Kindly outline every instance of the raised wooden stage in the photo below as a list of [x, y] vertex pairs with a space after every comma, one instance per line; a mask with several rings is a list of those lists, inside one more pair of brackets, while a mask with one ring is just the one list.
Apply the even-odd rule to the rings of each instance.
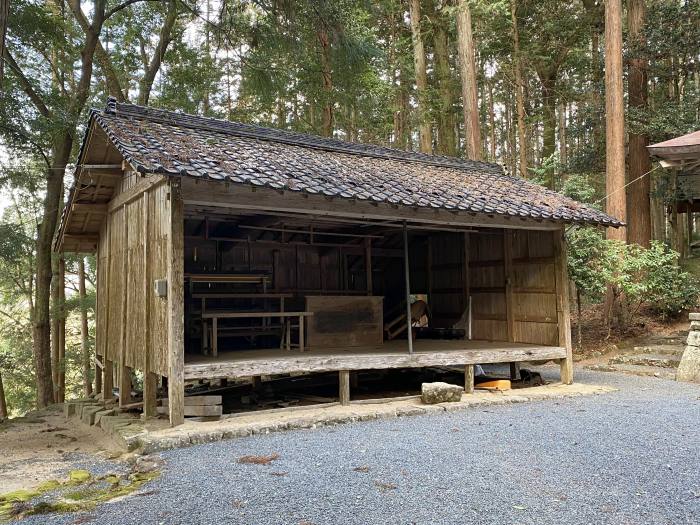
[[446, 366], [564, 359], [567, 355], [566, 349], [562, 347], [517, 343], [496, 342], [472, 340], [414, 340], [414, 354], [409, 356], [406, 340], [393, 340], [374, 346], [336, 348], [303, 352], [268, 349], [222, 352], [216, 357], [197, 355], [187, 355], [184, 373], [185, 379], [237, 378], [264, 375], [284, 374], [295, 372], [321, 372], [388, 369], [437, 366]]

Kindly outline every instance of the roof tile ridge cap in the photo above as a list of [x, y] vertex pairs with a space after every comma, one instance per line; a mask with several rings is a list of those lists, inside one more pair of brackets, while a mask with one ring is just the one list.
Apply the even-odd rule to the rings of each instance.
[[[502, 166], [496, 163], [472, 159], [430, 154], [422, 152], [408, 151], [370, 143], [356, 143], [278, 128], [270, 128], [253, 124], [233, 121], [157, 108], [130, 103], [119, 102], [110, 96], [107, 112], [120, 116], [136, 116], [146, 118], [159, 118], [171, 122], [177, 122], [182, 125], [221, 132], [225, 131], [214, 126], [218, 125], [225, 127], [233, 134], [247, 131], [252, 135], [259, 131], [268, 131], [284, 137], [288, 143], [295, 144], [301, 147], [311, 147], [331, 151], [342, 151], [353, 154], [361, 154], [417, 162], [446, 167], [463, 168], [482, 166], [499, 173], [503, 170]], [[256, 136], [252, 138], [277, 142], [282, 142], [281, 137]], [[317, 141], [317, 144], [310, 144], [306, 141]], [[366, 151], [365, 148], [376, 151]]]

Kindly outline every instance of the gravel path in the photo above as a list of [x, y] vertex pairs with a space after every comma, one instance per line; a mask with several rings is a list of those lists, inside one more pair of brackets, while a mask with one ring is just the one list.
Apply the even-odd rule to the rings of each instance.
[[[161, 479], [143, 488], [149, 494], [108, 504], [86, 515], [40, 516], [22, 521], [26, 524], [64, 524], [96, 522], [102, 525], [179, 524], [488, 524], [700, 524], [700, 387], [657, 379], [577, 371], [579, 381], [617, 386], [621, 391], [606, 395], [483, 408], [447, 414], [404, 418], [258, 436], [162, 453], [167, 468]], [[239, 456], [280, 454], [270, 465], [238, 464]]]

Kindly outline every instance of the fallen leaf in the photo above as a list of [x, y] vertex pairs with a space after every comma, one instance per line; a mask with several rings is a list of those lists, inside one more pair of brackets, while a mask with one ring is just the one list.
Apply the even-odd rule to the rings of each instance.
[[260, 456], [253, 455], [249, 455], [243, 456], [238, 459], [238, 463], [245, 464], [252, 464], [265, 465], [269, 464], [280, 457], [278, 453], [274, 453], [270, 455], [258, 455]]
[[232, 503], [233, 507], [237, 509], [241, 509], [245, 507], [246, 504], [247, 503], [239, 499], [234, 499]]
[[526, 510], [527, 508], [527, 507], [519, 505], [513, 505], [513, 508], [519, 510]]
[[285, 471], [277, 471], [275, 472], [271, 472], [270, 475], [280, 477], [287, 476], [289, 472]]
[[353, 467], [353, 471], [365, 473], [369, 472], [370, 468], [369, 466], [359, 466], [354, 468]]
[[392, 483], [380, 482], [382, 481], [375, 480], [374, 482], [375, 486], [376, 486], [382, 491], [394, 490], [398, 488], [397, 484]]

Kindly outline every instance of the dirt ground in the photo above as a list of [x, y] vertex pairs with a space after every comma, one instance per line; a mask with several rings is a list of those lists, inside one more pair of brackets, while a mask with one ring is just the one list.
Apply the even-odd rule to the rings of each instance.
[[578, 347], [578, 326], [579, 320], [576, 312], [572, 311], [571, 315], [572, 325], [572, 340], [574, 347], [574, 359], [578, 362], [592, 363], [601, 360], [605, 361], [613, 355], [630, 350], [635, 346], [643, 346], [648, 338], [678, 335], [688, 330], [689, 326], [688, 316], [684, 313], [675, 318], [664, 320], [660, 320], [658, 315], [645, 310], [637, 312], [631, 322], [623, 328], [613, 326], [609, 331], [604, 319], [603, 305], [593, 305], [583, 309], [581, 319], [582, 345]]
[[117, 444], [100, 429], [67, 422], [59, 405], [42, 411], [33, 412], [27, 416], [6, 421], [0, 424], [0, 493], [29, 488], [49, 479], [56, 479], [64, 477], [74, 464], [82, 459], [89, 461], [90, 457], [115, 458], [123, 454]]

